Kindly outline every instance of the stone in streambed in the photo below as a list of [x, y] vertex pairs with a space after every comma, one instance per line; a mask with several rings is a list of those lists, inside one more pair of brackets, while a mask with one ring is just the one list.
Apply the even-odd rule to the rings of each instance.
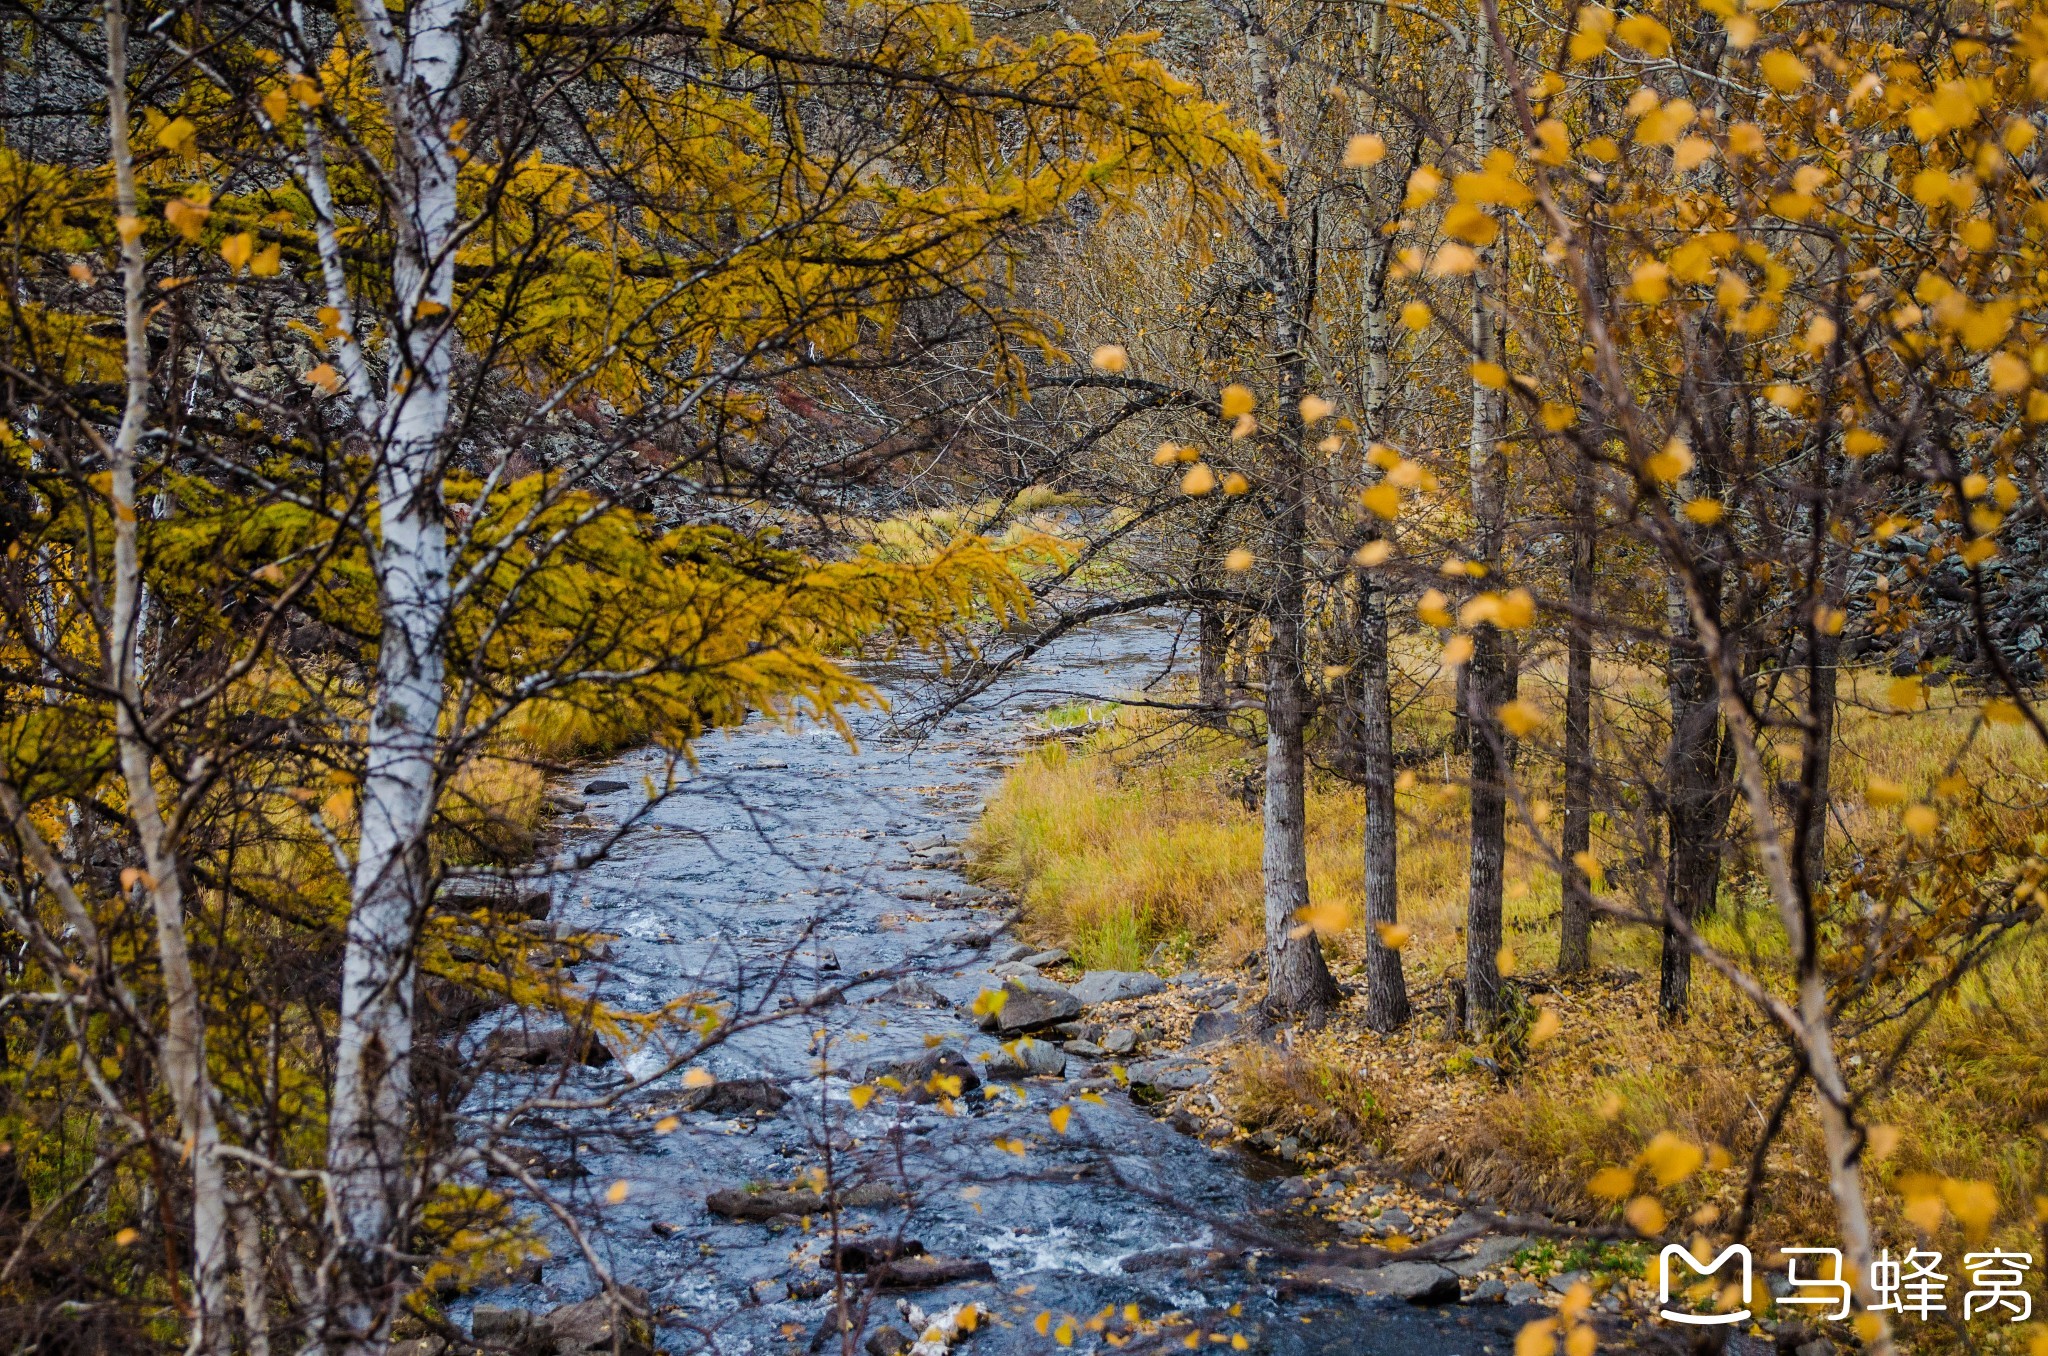
[[630, 790], [629, 784], [623, 781], [608, 779], [598, 779], [586, 784], [583, 790], [585, 795], [607, 795]]
[[1105, 1052], [1112, 1055], [1124, 1055], [1132, 1052], [1138, 1043], [1138, 1035], [1136, 1031], [1126, 1027], [1112, 1027], [1105, 1031], [1100, 1038], [1100, 1044]]
[[1081, 1013], [1083, 1004], [1062, 986], [1034, 975], [1017, 975], [1006, 979], [1003, 987], [1004, 1001], [1000, 1010], [987, 1013], [979, 1023], [983, 1030], [1005, 1035], [1029, 1032], [1070, 1020]]
[[724, 1080], [710, 1086], [686, 1091], [676, 1104], [678, 1110], [724, 1115], [750, 1114], [760, 1116], [774, 1116], [789, 1100], [789, 1094], [773, 1080], [759, 1078]]
[[[939, 1095], [964, 1095], [977, 1089], [983, 1081], [982, 1075], [959, 1050], [949, 1047], [942, 1047], [913, 1057], [869, 1064], [862, 1081], [875, 1082], [885, 1077], [892, 1078], [904, 1086], [903, 1097], [910, 1102], [929, 1102]], [[947, 1092], [943, 1087], [934, 1089], [931, 1085], [939, 1075], [960, 1080], [956, 1092]]]
[[1167, 985], [1159, 976], [1145, 971], [1105, 971], [1087, 971], [1072, 987], [1072, 995], [1085, 1006], [1147, 996], [1163, 992]]
[[731, 1188], [711, 1192], [706, 1199], [707, 1210], [728, 1219], [763, 1222], [778, 1216], [801, 1216], [818, 1214], [824, 1210], [826, 1202], [817, 1192], [767, 1189], [752, 1192], [742, 1188]]
[[868, 1272], [870, 1283], [880, 1290], [904, 1290], [930, 1288], [971, 1280], [992, 1280], [994, 1276], [992, 1265], [984, 1260], [923, 1256], [894, 1260], [871, 1267]]
[[1206, 1065], [1190, 1060], [1159, 1059], [1134, 1063], [1126, 1068], [1126, 1079], [1131, 1086], [1162, 1091], [1186, 1091], [1205, 1085], [1213, 1076], [1213, 1070]]
[[613, 1352], [618, 1356], [654, 1356], [653, 1329], [646, 1315], [649, 1307], [646, 1293], [633, 1287], [621, 1287], [622, 1304], [605, 1295], [557, 1308], [535, 1324], [536, 1348], [562, 1356], [574, 1356], [593, 1351]]
[[1060, 1049], [1046, 1042], [1027, 1036], [1005, 1045], [998, 1050], [986, 1065], [988, 1077], [992, 1079], [1014, 1080], [1029, 1077], [1063, 1077], [1068, 1057]]
[[1301, 1268], [1292, 1274], [1295, 1282], [1336, 1289], [1359, 1297], [1398, 1300], [1417, 1305], [1431, 1305], [1457, 1301], [1460, 1297], [1458, 1278], [1447, 1268], [1431, 1262], [1397, 1262], [1370, 1269], [1314, 1266]]

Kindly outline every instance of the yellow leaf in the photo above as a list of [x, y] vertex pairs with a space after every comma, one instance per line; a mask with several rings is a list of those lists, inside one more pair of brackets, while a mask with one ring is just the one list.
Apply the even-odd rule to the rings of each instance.
[[1071, 1107], [1063, 1105], [1052, 1110], [1048, 1115], [1049, 1122], [1055, 1132], [1063, 1135], [1067, 1133], [1072, 1114]]
[[671, 1115], [663, 1117], [656, 1122], [654, 1129], [657, 1134], [666, 1135], [674, 1133], [680, 1128], [681, 1122], [676, 1116]]
[[1540, 708], [1524, 699], [1517, 699], [1501, 705], [1496, 712], [1497, 717], [1510, 734], [1517, 738], [1524, 738], [1543, 726], [1546, 718]]
[[1686, 136], [1677, 143], [1672, 152], [1674, 168], [1681, 173], [1688, 172], [1709, 161], [1716, 152], [1715, 144], [1706, 137], [1695, 134]]
[[1880, 1124], [1868, 1127], [1866, 1154], [1873, 1162], [1880, 1162], [1889, 1157], [1896, 1151], [1901, 1137], [1901, 1132], [1897, 1126]]
[[1540, 409], [1540, 419], [1546, 429], [1552, 432], [1560, 432], [1574, 425], [1578, 418], [1576, 409], [1572, 406], [1554, 402], [1545, 402]]
[[1518, 957], [1512, 949], [1504, 946], [1497, 951], [1495, 959], [1497, 969], [1500, 975], [1510, 978], [1518, 972]]
[[1207, 495], [1217, 487], [1217, 479], [1214, 473], [1206, 463], [1196, 463], [1185, 474], [1180, 484], [1181, 493], [1196, 497]]
[[1090, 361], [1095, 370], [1108, 374], [1120, 374], [1127, 370], [1129, 365], [1129, 354], [1123, 346], [1116, 344], [1104, 344], [1093, 350]]
[[1327, 399], [1313, 394], [1303, 396], [1299, 404], [1299, 412], [1304, 426], [1312, 426], [1329, 417], [1335, 410], [1335, 405]]
[[1416, 609], [1419, 619], [1429, 625], [1441, 628], [1450, 626], [1453, 620], [1448, 608], [1448, 598], [1440, 591], [1432, 587], [1426, 591], [1418, 601]]
[[2019, 704], [2006, 697], [1997, 697], [1986, 701], [1982, 708], [1983, 716], [1988, 723], [2001, 725], [2018, 725], [2024, 721], [2024, 715]]
[[1231, 550], [1224, 559], [1224, 566], [1227, 571], [1234, 573], [1241, 573], [1251, 569], [1255, 562], [1254, 553], [1245, 547], [1238, 547]]
[[1900, 783], [1880, 775], [1872, 774], [1865, 783], [1865, 801], [1874, 808], [1885, 808], [1902, 803], [1905, 797], [1905, 788]]
[[1384, 139], [1377, 134], [1368, 133], [1353, 136], [1348, 140], [1342, 159], [1342, 167], [1349, 169], [1368, 168], [1380, 162], [1385, 156], [1387, 148]]
[[1076, 1334], [1076, 1330], [1071, 1320], [1063, 1320], [1053, 1332], [1053, 1338], [1060, 1346], [1071, 1346]]
[[1528, 1040], [1533, 1045], [1542, 1045], [1555, 1038], [1560, 1032], [1562, 1023], [1555, 1011], [1549, 1008], [1542, 1008], [1528, 1030]]
[[1705, 1159], [1704, 1150], [1666, 1130], [1655, 1135], [1640, 1154], [1640, 1161], [1650, 1169], [1659, 1186], [1668, 1187], [1683, 1181], [1697, 1171]]
[[1507, 387], [1508, 377], [1506, 370], [1498, 364], [1490, 362], [1477, 362], [1470, 365], [1467, 371], [1475, 383], [1488, 389], [1501, 390]]
[[1330, 936], [1341, 933], [1351, 927], [1352, 919], [1349, 909], [1343, 903], [1333, 900], [1313, 901], [1306, 907], [1297, 911], [1295, 915], [1297, 922], [1321, 935]]
[[1687, 519], [1702, 526], [1710, 526], [1719, 522], [1724, 515], [1724, 506], [1720, 500], [1709, 497], [1699, 497], [1687, 501], [1683, 506], [1682, 511]]
[[1429, 268], [1431, 275], [1438, 277], [1462, 277], [1474, 272], [1480, 262], [1477, 253], [1468, 246], [1454, 242], [1450, 242], [1441, 246], [1432, 257]]
[[1222, 483], [1222, 489], [1226, 496], [1236, 497], [1241, 496], [1249, 492], [1251, 484], [1247, 477], [1241, 473], [1233, 471], [1226, 475]]
[[1746, 14], [1730, 14], [1723, 17], [1724, 26], [1729, 38], [1730, 45], [1737, 50], [1746, 50], [1753, 46], [1759, 35], [1759, 26], [1754, 18]]
[[1514, 1356], [1555, 1356], [1557, 1321], [1551, 1317], [1531, 1321], [1520, 1328], [1515, 1339]]
[[1588, 1189], [1597, 1198], [1609, 1201], [1618, 1201], [1628, 1196], [1635, 1188], [1635, 1173], [1629, 1169], [1617, 1166], [1610, 1166], [1595, 1174], [1589, 1183]]
[[1238, 416], [1231, 430], [1230, 436], [1234, 440], [1242, 440], [1250, 437], [1258, 430], [1258, 423], [1256, 417], [1248, 412]]
[[1377, 539], [1361, 546], [1353, 555], [1354, 564], [1364, 568], [1372, 568], [1384, 564], [1393, 554], [1393, 542], [1383, 539]]
[[1407, 181], [1403, 202], [1404, 210], [1414, 210], [1434, 200], [1443, 183], [1441, 174], [1432, 167], [1427, 165], [1416, 168]]
[[1674, 436], [1661, 451], [1645, 459], [1644, 469], [1653, 480], [1667, 484], [1677, 481], [1690, 472], [1695, 463], [1694, 456], [1684, 442]]
[[1759, 70], [1765, 81], [1775, 90], [1782, 94], [1794, 93], [1806, 84], [1812, 74], [1807, 65], [1791, 52], [1780, 49], [1767, 52], [1758, 61]]
[[281, 244], [274, 242], [256, 252], [250, 263], [250, 273], [256, 277], [274, 277], [281, 271]]
[[1380, 922], [1375, 925], [1375, 932], [1381, 944], [1390, 950], [1399, 951], [1406, 945], [1412, 935], [1412, 929], [1407, 925], [1396, 922]]
[[1404, 305], [1400, 313], [1400, 320], [1404, 327], [1411, 331], [1419, 331], [1428, 327], [1432, 319], [1432, 312], [1428, 305], [1420, 301], [1412, 301]]
[[1454, 205], [1446, 211], [1442, 220], [1442, 228], [1445, 234], [1471, 245], [1482, 247], [1489, 245], [1499, 236], [1499, 225], [1496, 220], [1478, 207], [1464, 202]]
[[323, 102], [324, 96], [317, 83], [306, 75], [298, 75], [293, 78], [290, 84], [290, 95], [303, 108], [316, 108]]
[[1893, 679], [1887, 685], [1887, 700], [1891, 706], [1904, 710], [1917, 710], [1924, 706], [1926, 701], [1926, 689], [1921, 679], [1916, 676], [1906, 676]]
[[685, 1072], [681, 1083], [687, 1088], [707, 1088], [715, 1085], [717, 1081], [716, 1077], [707, 1070], [700, 1068], [693, 1068]]
[[1979, 566], [1993, 558], [1999, 553], [1996, 544], [1988, 537], [1978, 537], [1967, 542], [1957, 551], [1959, 556], [1968, 566]]
[[1941, 1186], [1942, 1200], [1961, 1225], [1972, 1242], [1982, 1242], [1998, 1210], [1998, 1197], [1992, 1182], [1951, 1179], [1944, 1180]]
[[289, 110], [290, 100], [288, 95], [282, 87], [271, 87], [262, 97], [261, 106], [266, 117], [272, 125], [281, 125]]
[[1939, 826], [1939, 815], [1933, 807], [1924, 803], [1917, 803], [1907, 808], [1902, 815], [1902, 823], [1906, 830], [1914, 836], [1922, 838], [1931, 836]]
[[1234, 420], [1256, 408], [1256, 398], [1249, 388], [1241, 384], [1232, 384], [1224, 387], [1220, 394], [1221, 417], [1225, 420]]
[[197, 241], [205, 222], [212, 212], [209, 205], [189, 199], [182, 198], [169, 201], [164, 208], [165, 219], [176, 231], [188, 241]]
[[1647, 305], [1659, 304], [1670, 295], [1670, 268], [1659, 260], [1647, 260], [1637, 265], [1631, 275], [1630, 293], [1635, 299]]
[[1361, 505], [1380, 519], [1391, 521], [1397, 518], [1401, 511], [1401, 497], [1399, 491], [1392, 485], [1383, 481], [1361, 491], [1359, 497]]
[[181, 116], [163, 125], [157, 133], [156, 142], [161, 148], [182, 154], [190, 147], [197, 135], [196, 125], [187, 117]]
[[1048, 1335], [1051, 1323], [1051, 1316], [1049, 1312], [1042, 1312], [1034, 1319], [1033, 1326], [1036, 1332], [1042, 1336]]
[[849, 1089], [849, 1100], [856, 1111], [864, 1110], [876, 1095], [877, 1090], [874, 1086], [866, 1084], [860, 1084]]
[[619, 1204], [625, 1201], [629, 1195], [630, 1189], [628, 1182], [622, 1179], [614, 1182], [608, 1189], [606, 1193], [606, 1200], [611, 1204]]
[[1444, 646], [1440, 661], [1447, 667], [1455, 667], [1469, 662], [1475, 650], [1474, 640], [1468, 635], [1459, 635], [1454, 637]]
[[1887, 439], [1882, 435], [1868, 429], [1852, 428], [1844, 435], [1844, 450], [1846, 455], [1855, 458], [1867, 457], [1884, 449], [1887, 445]]
[[1000, 1014], [1005, 1005], [1007, 997], [1006, 989], [983, 989], [977, 996], [970, 1009], [975, 1017], [986, 1017]]
[[343, 380], [332, 365], [323, 363], [313, 368], [305, 374], [305, 380], [327, 394], [333, 394], [341, 388]]
[[1647, 15], [1637, 14], [1621, 21], [1614, 30], [1616, 38], [1654, 57], [1660, 57], [1668, 53], [1672, 43], [1671, 33], [1662, 23]]
[[1178, 463], [1180, 447], [1168, 439], [1159, 443], [1152, 456], [1152, 464], [1157, 467], [1165, 467]]
[[1624, 1220], [1639, 1233], [1647, 1237], [1662, 1233], [1668, 1222], [1668, 1216], [1664, 1208], [1656, 1198], [1644, 1194], [1633, 1199], [1624, 1210]]
[[240, 232], [224, 238], [221, 243], [220, 252], [224, 261], [232, 271], [239, 273], [246, 267], [253, 256], [254, 236], [248, 232]]

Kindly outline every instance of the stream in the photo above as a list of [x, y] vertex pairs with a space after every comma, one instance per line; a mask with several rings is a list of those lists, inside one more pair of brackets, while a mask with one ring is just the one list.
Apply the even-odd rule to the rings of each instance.
[[[587, 1246], [619, 1282], [644, 1289], [670, 1355], [832, 1352], [831, 1219], [733, 1220], [706, 1210], [711, 1193], [825, 1175], [863, 1204], [838, 1215], [842, 1239], [876, 1251], [913, 1238], [931, 1255], [987, 1264], [992, 1277], [874, 1297], [860, 1338], [886, 1323], [916, 1338], [899, 1300], [933, 1313], [976, 1299], [990, 1317], [955, 1348], [964, 1356], [1108, 1348], [1179, 1350], [1191, 1345], [1294, 1354], [1504, 1356], [1540, 1306], [1456, 1303], [1435, 1307], [1277, 1286], [1281, 1268], [1218, 1236], [1205, 1217], [1290, 1229], [1276, 1169], [1261, 1159], [1181, 1133], [1137, 1104], [1098, 1064], [1072, 1057], [1063, 1078], [1036, 1077], [961, 1096], [949, 1107], [883, 1094], [857, 1111], [849, 1092], [870, 1069], [951, 1049], [975, 1067], [998, 1042], [976, 1030], [970, 1007], [1015, 939], [1001, 930], [1009, 909], [958, 875], [959, 848], [988, 796], [1050, 707], [1129, 692], [1159, 678], [1176, 643], [1172, 631], [1135, 621], [1065, 638], [917, 741], [898, 737], [887, 711], [852, 712], [857, 749], [832, 730], [759, 721], [702, 739], [688, 783], [629, 830], [602, 864], [555, 883], [554, 923], [614, 935], [606, 956], [576, 967], [576, 979], [616, 1006], [646, 1009], [686, 997], [723, 1004], [742, 1028], [693, 1063], [720, 1081], [694, 1090], [677, 1069], [608, 1110], [523, 1111], [511, 1134], [585, 1226]], [[565, 1225], [538, 1217], [553, 1258], [509, 1284], [450, 1299], [447, 1316], [484, 1334], [485, 1306], [541, 1312], [595, 1295], [600, 1285]], [[606, 1065], [481, 1078], [466, 1113], [500, 1117], [541, 1086], [564, 1098], [598, 1097], [664, 1065], [664, 1050], [652, 1045]], [[645, 804], [644, 778], [662, 775], [662, 754], [638, 751], [576, 779], [587, 807], [567, 837], [599, 834]], [[904, 712], [928, 697], [921, 668], [867, 664], [862, 670]], [[845, 1000], [804, 1010], [785, 1006], [843, 986]], [[466, 1037], [480, 1051], [502, 1013]], [[1053, 1133], [1049, 1112], [1071, 1107], [1066, 1134]], [[1235, 1260], [1209, 1268], [1200, 1253], [1212, 1245]]]

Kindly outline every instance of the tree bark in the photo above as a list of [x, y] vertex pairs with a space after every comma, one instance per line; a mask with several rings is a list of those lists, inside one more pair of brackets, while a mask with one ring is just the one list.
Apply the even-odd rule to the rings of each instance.
[[374, 556], [382, 617], [376, 689], [367, 738], [359, 843], [346, 936], [328, 1150], [329, 1208], [342, 1266], [327, 1344], [336, 1351], [367, 1352], [382, 1348], [404, 1286], [400, 1264], [415, 1199], [405, 1151], [410, 1112], [417, 939], [426, 912], [427, 836], [436, 798], [449, 579], [440, 485], [452, 366], [453, 247], [458, 213], [451, 127], [458, 113], [464, 7], [459, 0], [426, 0], [411, 11], [402, 36], [384, 7], [359, 0], [356, 13], [369, 39], [393, 140], [398, 202], [391, 316], [394, 350], [376, 435], [379, 535]]
[[[1295, 279], [1294, 239], [1285, 213], [1274, 222], [1264, 268], [1274, 297], [1275, 358], [1279, 376], [1279, 435], [1271, 440], [1275, 456], [1275, 509], [1271, 534], [1274, 581], [1269, 607], [1270, 640], [1266, 656], [1266, 785], [1262, 863], [1269, 1012], [1312, 1016], [1334, 1006], [1340, 996], [1326, 965], [1317, 935], [1301, 921], [1310, 903], [1306, 859], [1306, 762], [1304, 742], [1307, 694], [1302, 672], [1306, 614], [1307, 466], [1299, 403], [1306, 390], [1306, 362], [1300, 346], [1301, 300]], [[1270, 63], [1263, 17], [1249, 4], [1242, 19], [1261, 132], [1269, 145], [1279, 146], [1278, 87]]]
[[1590, 851], [1591, 791], [1593, 767], [1591, 713], [1592, 657], [1592, 614], [1597, 546], [1591, 466], [1581, 463], [1575, 480], [1573, 506], [1573, 554], [1568, 588], [1571, 613], [1567, 641], [1567, 686], [1565, 707], [1560, 946], [1558, 972], [1565, 975], [1582, 974], [1591, 969], [1592, 898], [1586, 874], [1577, 862]]
[[114, 542], [113, 596], [107, 636], [107, 670], [116, 691], [116, 745], [127, 801], [145, 869], [139, 877], [122, 879], [147, 898], [153, 915], [166, 1025], [159, 1042], [163, 1074], [187, 1149], [193, 1188], [192, 1248], [193, 1310], [190, 1352], [226, 1352], [231, 1309], [226, 1293], [231, 1246], [226, 1175], [206, 1050], [205, 1019], [185, 933], [183, 862], [158, 800], [154, 748], [145, 723], [140, 654], [146, 600], [138, 536], [137, 453], [148, 417], [149, 373], [147, 263], [140, 228], [129, 126], [125, 0], [106, 0], [108, 106], [124, 301], [124, 410], [108, 459]]
[[[1667, 663], [1667, 694], [1672, 728], [1663, 772], [1667, 793], [1667, 849], [1664, 888], [1666, 908], [1690, 925], [1708, 911], [1717, 892], [1721, 869], [1720, 843], [1713, 824], [1720, 745], [1720, 713], [1712, 674], [1700, 647], [1684, 594], [1674, 584], [1669, 591], [1670, 648]], [[1682, 1018], [1689, 1004], [1692, 952], [1669, 917], [1663, 925], [1660, 971], [1660, 1009], [1667, 1020]], [[1711, 592], [1706, 606], [1717, 610], [1718, 600]]]
[[[1469, 742], [1470, 827], [1466, 971], [1469, 1028], [1476, 1032], [1491, 1029], [1499, 1010], [1501, 981], [1498, 959], [1503, 943], [1507, 744], [1495, 712], [1513, 696], [1503, 633], [1489, 623], [1474, 628], [1474, 653], [1465, 668], [1464, 710]], [[1468, 459], [1477, 556], [1490, 588], [1499, 586], [1505, 537], [1505, 474], [1499, 442], [1500, 403], [1498, 394], [1474, 381]], [[1475, 30], [1471, 84], [1475, 159], [1482, 160], [1491, 147], [1495, 98], [1487, 46]], [[1487, 279], [1488, 264], [1472, 274], [1471, 343], [1477, 359], [1499, 361], [1502, 356], [1499, 325], [1489, 302]]]
[[1229, 700], [1225, 671], [1225, 660], [1228, 643], [1221, 607], [1205, 602], [1199, 609], [1198, 668], [1198, 701], [1201, 708], [1199, 719], [1205, 725], [1220, 727], [1227, 723]]
[[1369, 572], [1360, 572], [1360, 651], [1361, 753], [1367, 805], [1363, 841], [1366, 936], [1367, 1026], [1379, 1032], [1391, 1031], [1406, 1023], [1411, 1015], [1400, 951], [1384, 944], [1379, 929], [1398, 923], [1397, 832], [1385, 590], [1374, 585]]

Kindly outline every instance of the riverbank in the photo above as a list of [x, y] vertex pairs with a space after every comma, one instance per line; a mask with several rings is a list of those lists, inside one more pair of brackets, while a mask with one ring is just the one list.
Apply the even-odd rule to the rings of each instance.
[[[1272, 1040], [1251, 1009], [1257, 1000], [1258, 822], [1243, 793], [1250, 758], [1222, 734], [1173, 732], [1129, 715], [1068, 745], [1035, 751], [1012, 770], [972, 839], [978, 877], [1018, 892], [1030, 941], [1067, 947], [1089, 964], [1132, 959], [1191, 974], [1176, 995], [1227, 994], [1213, 1012], [1154, 1018], [1187, 1044], [1178, 1056], [1213, 1072], [1203, 1090], [1168, 1109], [1209, 1141], [1255, 1148], [1302, 1173], [1303, 1214], [1351, 1237], [1426, 1236], [1471, 1201], [1532, 1213], [1618, 1244], [1550, 1243], [1518, 1255], [1498, 1277], [1508, 1285], [1582, 1273], [1628, 1313], [1655, 1298], [1642, 1273], [1657, 1244], [1735, 1219], [1768, 1107], [1782, 1080], [1782, 1044], [1747, 1002], [1710, 974], [1697, 974], [1692, 1017], [1676, 1029], [1658, 1021], [1655, 934], [1606, 924], [1596, 931], [1593, 973], [1566, 980], [1554, 975], [1557, 879], [1520, 851], [1507, 890], [1508, 938], [1526, 1003], [1517, 1043], [1475, 1043], [1445, 1028], [1462, 947], [1463, 792], [1450, 782], [1410, 775], [1400, 792], [1402, 909], [1414, 1020], [1388, 1037], [1365, 1029], [1360, 1002], [1346, 1001], [1325, 1025]], [[2048, 1087], [2048, 945], [2017, 942], [1935, 1012], [1893, 1080], [1865, 1110], [1881, 1127], [1866, 1155], [1881, 1236], [1960, 1252], [1986, 1243], [2035, 1252], [2048, 1217], [2043, 1090]], [[1765, 1265], [1777, 1249], [1831, 1239], [1835, 1227], [1811, 1105], [1797, 1096], [1766, 1162], [1749, 1235]], [[1314, 914], [1347, 918], [1358, 895], [1362, 796], [1330, 777], [1311, 786], [1309, 851]], [[1924, 751], [1953, 746], [1954, 730], [1902, 731], [1852, 714], [1845, 722], [1844, 779], [1889, 779], [1923, 796], [1944, 771], [1919, 765]], [[1737, 865], [1711, 935], [1767, 962], [1770, 928]], [[1324, 944], [1340, 981], [1362, 993], [1362, 938], [1347, 926], [1325, 929]], [[1874, 1068], [1897, 1031], [1861, 1022], [1845, 1033], [1842, 1053], [1852, 1068]], [[1858, 796], [1840, 812], [1850, 846], [1885, 840], [1881, 814]], [[2038, 755], [1994, 748], [2000, 778], [2035, 776]]]

